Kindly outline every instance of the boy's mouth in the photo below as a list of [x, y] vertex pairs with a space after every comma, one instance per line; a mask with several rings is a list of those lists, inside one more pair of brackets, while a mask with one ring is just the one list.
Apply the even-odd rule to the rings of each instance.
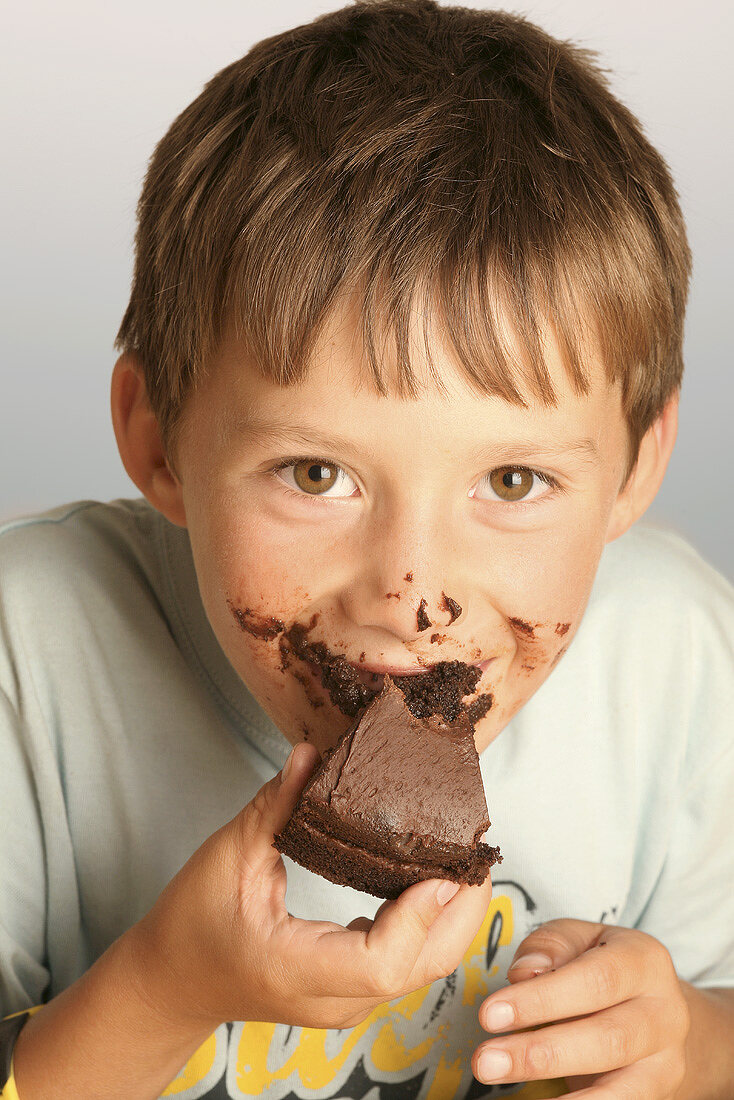
[[[348, 662], [355, 671], [361, 683], [365, 686], [377, 692], [382, 690], [384, 683], [386, 673], [393, 677], [417, 676], [426, 675], [437, 662], [430, 665], [422, 665], [410, 667], [405, 667], [394, 665], [383, 665], [378, 663], [365, 661], [358, 663]], [[490, 658], [480, 662], [471, 662], [483, 674], [495, 658]]]
[[[275, 631], [281, 658], [280, 669], [285, 673], [295, 662], [303, 662], [328, 694], [332, 704], [349, 717], [355, 718], [383, 689], [385, 676], [390, 674], [404, 693], [409, 707], [418, 718], [429, 696], [440, 694], [445, 721], [452, 721], [463, 708], [472, 722], [483, 716], [492, 704], [492, 694], [480, 694], [468, 708], [460, 700], [478, 691], [478, 681], [493, 658], [481, 662], [443, 661], [407, 666], [367, 662], [365, 652], [358, 662], [349, 661], [344, 653], [332, 652], [323, 641], [310, 641], [309, 636], [319, 617], [315, 614], [308, 624], [296, 622], [286, 630], [279, 619]], [[295, 665], [291, 674], [302, 684], [308, 700], [315, 709], [325, 701], [311, 690], [312, 681]]]

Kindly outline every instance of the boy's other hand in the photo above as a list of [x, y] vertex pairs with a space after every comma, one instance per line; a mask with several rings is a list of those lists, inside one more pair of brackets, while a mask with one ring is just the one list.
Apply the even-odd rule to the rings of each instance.
[[685, 1043], [689, 1027], [689, 1009], [668, 951], [657, 939], [639, 931], [572, 919], [560, 919], [545, 923], [521, 943], [507, 975], [512, 987], [496, 991], [480, 1007], [479, 1020], [485, 1030], [503, 1035], [479, 1045], [472, 1059], [473, 1073], [484, 1083], [564, 1078], [574, 1095], [595, 1100], [614, 1100], [624, 1095], [659, 1100], [675, 1096], [685, 1076]]
[[149, 913], [134, 927], [141, 966], [147, 976], [146, 995], [172, 1022], [212, 1026], [232, 1020], [265, 1021], [318, 1028], [348, 1028], [364, 1020], [377, 1005], [411, 992], [453, 972], [484, 919], [491, 897], [491, 880], [476, 888], [433, 880], [417, 883], [380, 908], [374, 919], [359, 918], [346, 927], [327, 921], [306, 921], [290, 915], [285, 907], [286, 869], [273, 843], [274, 834], [282, 830], [319, 758], [315, 747], [304, 743], [294, 749], [282, 772], [264, 786], [242, 812], [203, 843], [165, 889]]

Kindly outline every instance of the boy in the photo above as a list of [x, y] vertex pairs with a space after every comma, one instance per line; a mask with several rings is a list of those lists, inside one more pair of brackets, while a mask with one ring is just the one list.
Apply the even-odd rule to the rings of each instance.
[[[634, 525], [656, 494], [675, 440], [689, 249], [668, 169], [606, 86], [588, 55], [510, 14], [443, 8], [429, 0], [358, 3], [264, 42], [215, 77], [158, 144], [140, 200], [136, 274], [112, 381], [112, 416], [122, 460], [144, 499], [74, 505], [5, 525], [0, 539], [3, 835], [0, 907], [0, 1062], [6, 1098], [301, 1097], [548, 1097], [728, 1098], [734, 1089], [734, 954], [731, 827], [734, 600], [731, 589], [676, 536]], [[294, 624], [352, 665], [355, 679], [377, 689], [385, 673], [417, 674], [440, 659], [477, 663], [494, 704], [475, 730], [501, 868], [480, 888], [424, 881], [385, 906], [288, 865], [271, 846], [317, 761], [348, 724], [309, 664], [284, 651], [281, 638]]]

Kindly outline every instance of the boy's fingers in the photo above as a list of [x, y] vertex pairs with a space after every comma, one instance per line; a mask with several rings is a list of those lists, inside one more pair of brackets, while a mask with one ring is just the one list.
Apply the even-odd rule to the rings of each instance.
[[278, 865], [281, 857], [273, 845], [273, 835], [283, 830], [290, 817], [304, 787], [320, 760], [316, 747], [305, 742], [294, 747], [282, 771], [260, 789], [254, 798], [231, 822], [234, 838], [240, 853], [251, 873], [261, 874]]
[[378, 987], [384, 986], [386, 993], [402, 991], [416, 967], [433, 924], [461, 888], [455, 883], [432, 879], [418, 883], [402, 893], [395, 901], [381, 909], [366, 937], [366, 951], [364, 962], [369, 972], [367, 977], [377, 981]]
[[372, 919], [364, 917], [357, 917], [346, 926], [351, 931], [359, 931], [368, 932], [372, 927], [375, 920], [377, 920], [387, 907], [394, 903], [389, 900], [385, 900], [380, 906]]
[[308, 960], [311, 988], [322, 996], [362, 995], [368, 999], [376, 997], [385, 1000], [419, 988], [450, 973], [455, 969], [482, 923], [491, 899], [492, 885], [489, 876], [482, 886], [463, 886], [443, 880], [427, 880], [412, 886], [396, 899], [382, 904], [373, 921], [363, 917], [355, 918], [346, 930], [322, 929], [303, 954]]
[[525, 979], [543, 972], [562, 967], [585, 952], [605, 938], [604, 933], [609, 930], [604, 924], [569, 918], [561, 918], [545, 922], [527, 936], [518, 947], [508, 969], [508, 980], [512, 982]]
[[373, 924], [373, 920], [365, 917], [358, 917], [348, 923], [346, 927], [350, 931], [369, 932]]

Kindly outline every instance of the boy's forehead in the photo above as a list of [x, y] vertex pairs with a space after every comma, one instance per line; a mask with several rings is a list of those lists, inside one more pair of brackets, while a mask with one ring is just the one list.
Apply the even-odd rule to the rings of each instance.
[[[266, 416], [289, 417], [299, 410], [319, 418], [345, 407], [379, 409], [386, 415], [406, 405], [426, 403], [450, 416], [452, 410], [485, 409], [500, 403], [508, 420], [553, 425], [558, 416], [603, 407], [608, 415], [621, 411], [621, 393], [618, 384], [611, 385], [599, 355], [590, 347], [584, 363], [589, 385], [587, 394], [576, 393], [553, 326], [549, 321], [542, 326], [541, 341], [554, 399], [546, 402], [532, 393], [519, 370], [514, 379], [523, 401], [510, 403], [471, 381], [458, 360], [438, 316], [432, 315], [425, 330], [422, 317], [415, 311], [412, 319], [409, 348], [411, 374], [415, 382], [415, 396], [400, 393], [397, 353], [389, 334], [377, 341], [381, 380], [386, 392], [380, 392], [371, 369], [362, 334], [358, 307], [354, 299], [332, 310], [318, 335], [300, 381], [281, 385], [260, 369], [231, 326], [222, 344], [212, 377], [221, 381], [220, 423], [225, 435], [242, 430], [248, 423]], [[519, 360], [523, 352], [509, 320], [502, 336]], [[430, 361], [425, 346], [430, 346]]]

